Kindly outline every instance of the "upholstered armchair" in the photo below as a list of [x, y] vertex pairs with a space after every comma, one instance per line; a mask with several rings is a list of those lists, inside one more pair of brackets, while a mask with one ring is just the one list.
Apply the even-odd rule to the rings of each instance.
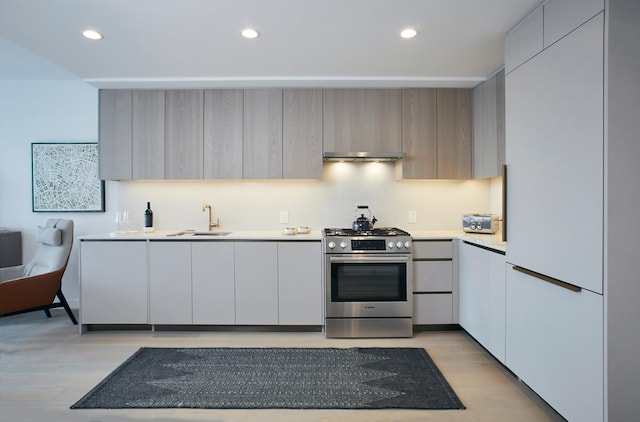
[[[63, 307], [73, 323], [77, 325], [77, 320], [73, 314], [61, 290], [62, 278], [67, 266], [73, 242], [73, 221], [66, 219], [49, 219], [44, 227], [38, 227], [36, 235], [37, 249], [33, 259], [26, 264], [14, 267], [0, 268], [0, 316], [5, 316], [34, 311], [42, 310], [51, 318], [50, 309], [54, 308]], [[57, 297], [59, 301], [53, 301]]]

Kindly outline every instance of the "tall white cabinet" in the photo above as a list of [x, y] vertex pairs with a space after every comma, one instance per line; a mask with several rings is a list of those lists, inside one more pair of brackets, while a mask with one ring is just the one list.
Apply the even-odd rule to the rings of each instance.
[[605, 87], [604, 72], [605, 44], [604, 0], [549, 0], [510, 33], [506, 43], [506, 82], [507, 243], [505, 297], [505, 337], [506, 365], [564, 417], [571, 421], [605, 421], [604, 354], [604, 225], [605, 205], [604, 167]]

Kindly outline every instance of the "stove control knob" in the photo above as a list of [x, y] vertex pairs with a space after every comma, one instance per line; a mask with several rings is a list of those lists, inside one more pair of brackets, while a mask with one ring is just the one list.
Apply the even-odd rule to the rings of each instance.
[[395, 245], [391, 240], [389, 243], [388, 241], [388, 247], [389, 249], [393, 249]]
[[403, 243], [400, 241], [399, 240], [396, 244], [397, 248], [400, 249], [403, 247]]
[[409, 249], [410, 247], [410, 243], [409, 241], [405, 241], [404, 244], [405, 248]]
[[328, 244], [329, 249], [331, 249], [335, 248], [336, 244], [334, 243], [336, 242], [330, 241]]
[[347, 243], [343, 241], [340, 243], [340, 247], [343, 249], [345, 249], [347, 247]]

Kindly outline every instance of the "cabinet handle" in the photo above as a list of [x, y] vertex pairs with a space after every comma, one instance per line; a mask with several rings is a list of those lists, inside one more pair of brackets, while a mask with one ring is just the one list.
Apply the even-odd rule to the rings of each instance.
[[507, 241], [507, 165], [503, 163], [502, 170], [502, 241], [505, 242]]
[[581, 292], [582, 288], [548, 276], [529, 270], [525, 268], [514, 265], [512, 266], [513, 270], [523, 273], [530, 276], [541, 280], [555, 285], [569, 290], [575, 292]]

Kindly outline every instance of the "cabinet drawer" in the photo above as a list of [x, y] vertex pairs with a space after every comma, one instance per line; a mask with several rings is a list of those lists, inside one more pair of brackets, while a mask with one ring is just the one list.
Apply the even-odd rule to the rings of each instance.
[[414, 303], [413, 318], [413, 324], [453, 324], [453, 295], [449, 293], [444, 294], [413, 294]]
[[441, 241], [413, 241], [413, 259], [452, 259], [452, 240], [445, 240]]
[[452, 261], [414, 261], [414, 292], [451, 292], [453, 288], [453, 266]]

